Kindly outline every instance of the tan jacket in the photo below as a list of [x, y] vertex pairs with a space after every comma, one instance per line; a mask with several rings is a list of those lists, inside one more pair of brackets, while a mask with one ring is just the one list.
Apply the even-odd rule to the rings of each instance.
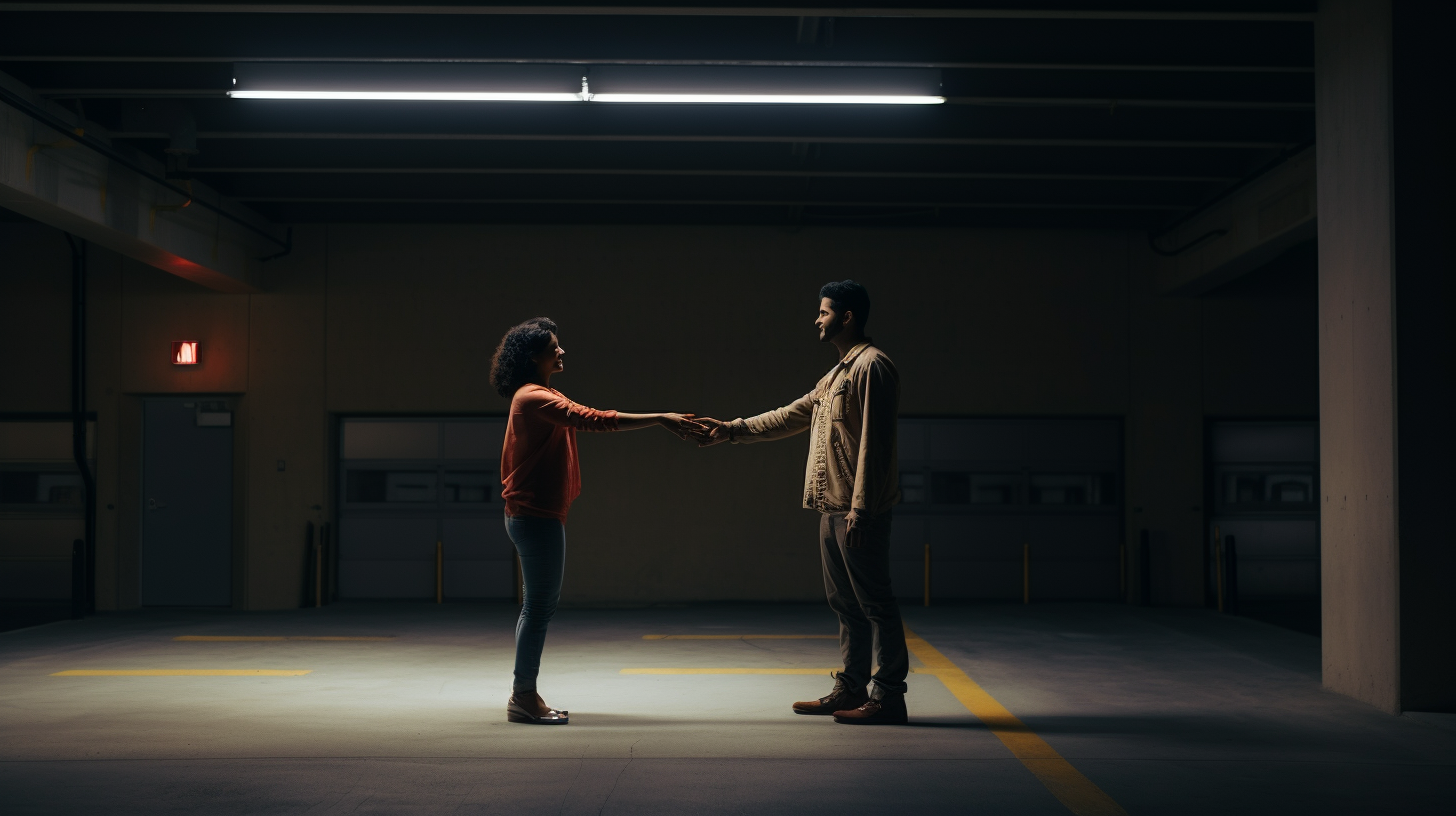
[[887, 512], [899, 501], [896, 440], [899, 387], [898, 374], [891, 360], [868, 339], [850, 350], [841, 362], [824, 375], [812, 391], [787, 406], [731, 423], [732, 442], [745, 443], [781, 439], [810, 429], [812, 437], [806, 471], [803, 506], [824, 513], [846, 513], [852, 509], [872, 516]]

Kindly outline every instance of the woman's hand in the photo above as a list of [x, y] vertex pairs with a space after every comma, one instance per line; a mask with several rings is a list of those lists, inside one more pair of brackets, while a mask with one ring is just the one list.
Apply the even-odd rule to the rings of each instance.
[[711, 429], [695, 419], [695, 414], [664, 413], [656, 415], [656, 422], [680, 438], [685, 440], [689, 438], [701, 439], [710, 433]]

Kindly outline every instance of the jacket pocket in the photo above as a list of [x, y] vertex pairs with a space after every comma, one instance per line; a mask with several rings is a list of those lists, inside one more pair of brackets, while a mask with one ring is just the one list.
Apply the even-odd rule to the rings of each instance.
[[830, 447], [837, 470], [841, 479], [852, 484], [853, 480], [853, 472], [843, 444], [835, 433], [831, 432]]
[[845, 379], [834, 391], [830, 400], [832, 422], [845, 422], [848, 403], [849, 380]]

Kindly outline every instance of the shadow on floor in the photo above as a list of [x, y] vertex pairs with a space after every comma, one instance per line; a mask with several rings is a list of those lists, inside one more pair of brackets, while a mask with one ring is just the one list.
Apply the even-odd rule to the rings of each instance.
[[1317, 637], [1321, 636], [1321, 606], [1319, 598], [1284, 600], [1248, 599], [1240, 598], [1236, 614], [1286, 629]]

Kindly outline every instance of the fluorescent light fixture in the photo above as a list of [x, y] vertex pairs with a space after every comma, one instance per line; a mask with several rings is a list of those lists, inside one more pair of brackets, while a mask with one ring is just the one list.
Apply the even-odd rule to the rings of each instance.
[[849, 95], [845, 94], [805, 95], [783, 94], [656, 94], [651, 93], [633, 94], [591, 94], [589, 101], [596, 102], [631, 103], [724, 104], [853, 104], [908, 105], [940, 104], [946, 101], [944, 97], [934, 96]]
[[565, 93], [434, 91], [381, 90], [377, 91], [301, 90], [259, 89], [228, 91], [229, 97], [245, 99], [376, 100], [452, 101], [517, 101], [540, 102], [581, 102], [581, 94]]
[[941, 105], [939, 71], [922, 69], [780, 68], [721, 66], [605, 66], [588, 69], [573, 65], [254, 63], [236, 64], [234, 86], [228, 96], [242, 99], [376, 101], [589, 102], [655, 104], [892, 105]]

